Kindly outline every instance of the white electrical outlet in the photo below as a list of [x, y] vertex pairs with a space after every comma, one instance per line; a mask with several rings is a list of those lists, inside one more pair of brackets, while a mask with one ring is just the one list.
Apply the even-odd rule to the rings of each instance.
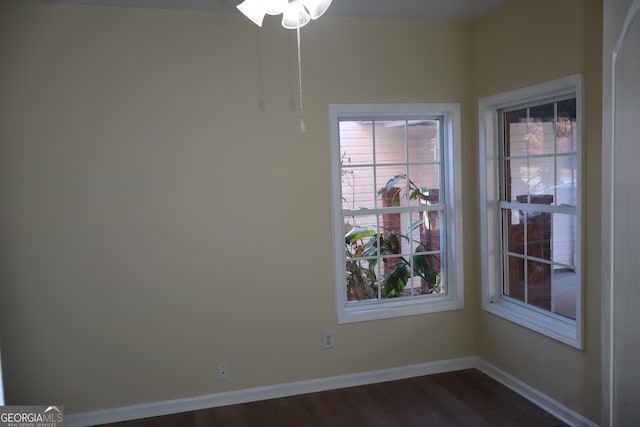
[[334, 345], [333, 340], [333, 333], [330, 331], [327, 331], [323, 332], [323, 349], [332, 349]]
[[219, 364], [218, 369], [218, 376], [219, 380], [227, 380], [229, 376], [229, 373], [227, 368], [225, 364]]

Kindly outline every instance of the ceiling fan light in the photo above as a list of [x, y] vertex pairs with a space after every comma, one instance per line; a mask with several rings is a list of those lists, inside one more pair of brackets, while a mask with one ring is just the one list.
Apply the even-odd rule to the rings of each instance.
[[300, 28], [310, 22], [311, 18], [310, 14], [306, 11], [302, 4], [300, 0], [296, 0], [289, 2], [286, 8], [283, 13], [282, 26], [288, 29], [295, 29]]
[[263, 0], [265, 13], [271, 15], [277, 15], [283, 13], [288, 4], [288, 0]]
[[309, 14], [312, 19], [317, 19], [324, 14], [331, 4], [333, 0], [302, 0], [304, 7], [308, 10]]
[[265, 14], [265, 8], [263, 2], [260, 0], [244, 0], [242, 3], [236, 6], [244, 15], [261, 28]]

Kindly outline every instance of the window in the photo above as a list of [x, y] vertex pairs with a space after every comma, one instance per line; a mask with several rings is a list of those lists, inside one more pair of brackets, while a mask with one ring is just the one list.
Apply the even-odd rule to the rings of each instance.
[[332, 144], [335, 265], [338, 322], [343, 323], [463, 308], [460, 173], [460, 118], [459, 104], [342, 104], [330, 106]]
[[550, 82], [486, 98], [480, 100], [480, 151], [483, 283], [483, 309], [578, 348], [582, 348], [581, 277], [581, 204], [581, 76], [575, 75]]

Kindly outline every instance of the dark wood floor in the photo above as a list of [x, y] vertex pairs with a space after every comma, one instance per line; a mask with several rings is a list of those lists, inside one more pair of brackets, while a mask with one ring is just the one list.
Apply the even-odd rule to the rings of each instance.
[[231, 427], [329, 426], [333, 427], [414, 426], [465, 426], [480, 427], [484, 426], [527, 427], [563, 426], [567, 425], [494, 380], [474, 369], [453, 372], [375, 384], [215, 408], [159, 417], [109, 424], [109, 427], [192, 427], [218, 426]]

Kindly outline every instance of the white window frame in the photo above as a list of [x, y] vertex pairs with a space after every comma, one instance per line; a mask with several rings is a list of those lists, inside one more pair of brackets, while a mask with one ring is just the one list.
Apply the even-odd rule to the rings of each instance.
[[[582, 102], [582, 75], [576, 74], [555, 80], [484, 98], [479, 100], [479, 151], [481, 230], [482, 294], [482, 306], [484, 310], [576, 348], [583, 350], [582, 266], [581, 250], [582, 242], [582, 129], [583, 125]], [[576, 225], [576, 259], [575, 264], [578, 284], [576, 291], [576, 320], [570, 319], [503, 296], [503, 274], [501, 246], [502, 230], [499, 204], [500, 198], [499, 185], [500, 181], [499, 148], [500, 144], [499, 123], [499, 110], [506, 108], [548, 100], [573, 94], [576, 98], [577, 143], [576, 150], [577, 176]]]
[[[331, 104], [329, 110], [331, 139], [333, 207], [334, 259], [336, 299], [338, 323], [347, 323], [461, 309], [464, 308], [462, 222], [460, 103], [429, 103], [427, 104]], [[446, 192], [444, 213], [447, 222], [445, 250], [445, 263], [447, 282], [446, 293], [402, 298], [389, 298], [375, 303], [352, 301], [347, 301], [345, 268], [344, 227], [342, 212], [341, 156], [340, 149], [339, 120], [390, 120], [427, 119], [442, 118], [444, 145], [442, 155], [445, 178], [441, 191]]]

